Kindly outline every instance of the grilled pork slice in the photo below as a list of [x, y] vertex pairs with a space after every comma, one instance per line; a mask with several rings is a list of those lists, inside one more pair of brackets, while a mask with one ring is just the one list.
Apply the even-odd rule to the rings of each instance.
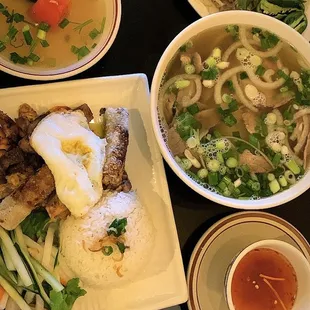
[[46, 205], [44, 206], [48, 213], [51, 219], [65, 219], [69, 214], [70, 216], [70, 212], [66, 206], [61, 202], [56, 193], [55, 193], [51, 195], [51, 196], [48, 200]]
[[55, 187], [54, 179], [52, 174], [48, 167], [45, 164], [37, 173], [30, 177], [22, 188], [18, 191], [11, 195], [7, 197], [1, 202], [0, 207], [0, 225], [6, 229], [9, 230], [15, 229], [31, 212], [34, 209], [39, 205], [54, 191]]
[[108, 108], [100, 110], [105, 120], [105, 131], [107, 143], [106, 150], [106, 158], [103, 170], [103, 185], [104, 189], [111, 189], [116, 190], [122, 185], [127, 151], [128, 146], [129, 142], [129, 134], [128, 130], [129, 116], [127, 109], [121, 108]]

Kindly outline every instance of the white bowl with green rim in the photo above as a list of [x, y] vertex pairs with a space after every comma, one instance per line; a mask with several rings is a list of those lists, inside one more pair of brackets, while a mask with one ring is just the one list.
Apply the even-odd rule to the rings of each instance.
[[98, 0], [103, 2], [105, 9], [104, 15], [105, 19], [103, 31], [98, 40], [92, 49], [89, 45], [90, 53], [81, 59], [71, 64], [62, 67], [48, 68], [47, 67], [41, 68], [38, 66], [30, 66], [18, 64], [15, 64], [6, 57], [5, 57], [0, 54], [0, 70], [12, 75], [26, 79], [37, 80], [57, 80], [67, 78], [78, 74], [88, 69], [94, 65], [105, 55], [112, 45], [117, 35], [119, 29], [121, 18], [121, 0]]
[[305, 192], [309, 189], [310, 179], [310, 174], [308, 171], [302, 179], [288, 189], [272, 196], [255, 200], [241, 200], [223, 196], [200, 185], [187, 175], [181, 168], [175, 160], [167, 145], [163, 136], [163, 131], [161, 127], [161, 118], [158, 107], [158, 97], [163, 77], [170, 62], [183, 44], [207, 29], [233, 24], [244, 25], [271, 30], [275, 34], [289, 43], [294, 46], [301, 56], [308, 61], [310, 60], [310, 45], [307, 40], [294, 30], [285, 24], [271, 17], [262, 14], [246, 11], [228, 11], [209, 15], [199, 20], [190, 25], [181, 32], [169, 45], [163, 54], [157, 66], [152, 83], [151, 94], [151, 110], [153, 129], [162, 154], [168, 164], [182, 181], [195, 191], [206, 198], [223, 205], [230, 207], [247, 210], [252, 210], [265, 209], [281, 205], [292, 200]]

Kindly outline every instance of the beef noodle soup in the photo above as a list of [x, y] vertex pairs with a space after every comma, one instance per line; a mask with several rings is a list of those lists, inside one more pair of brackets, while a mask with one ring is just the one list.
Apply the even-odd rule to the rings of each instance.
[[159, 105], [166, 131], [167, 144], [176, 161], [190, 177], [202, 185], [227, 197], [242, 199], [257, 199], [274, 195], [291, 187], [304, 175], [310, 165], [310, 72], [308, 66], [294, 48], [273, 34], [263, 29], [228, 24], [226, 28], [220, 27], [203, 32], [182, 46], [171, 62], [163, 79], [159, 97]]

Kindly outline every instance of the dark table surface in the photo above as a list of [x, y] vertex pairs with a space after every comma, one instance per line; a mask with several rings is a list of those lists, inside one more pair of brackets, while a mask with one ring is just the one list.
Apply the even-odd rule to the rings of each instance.
[[[172, 39], [185, 27], [199, 18], [195, 12], [186, 0], [122, 0], [123, 13], [119, 33], [112, 47], [102, 60], [89, 70], [71, 79], [77, 79], [135, 73], [145, 73], [148, 77], [150, 85], [157, 64], [163, 52]], [[185, 265], [186, 268], [192, 251], [196, 243], [206, 229], [216, 221], [225, 216], [237, 211], [217, 204], [202, 197], [185, 185], [172, 171], [169, 167], [165, 165], [172, 203]], [[268, 211], [285, 219], [295, 226], [310, 242], [310, 192], [309, 190], [298, 198], [282, 206], [274, 208]], [[28, 85], [36, 83], [35, 81], [29, 81], [10, 76], [0, 71], [0, 88]]]

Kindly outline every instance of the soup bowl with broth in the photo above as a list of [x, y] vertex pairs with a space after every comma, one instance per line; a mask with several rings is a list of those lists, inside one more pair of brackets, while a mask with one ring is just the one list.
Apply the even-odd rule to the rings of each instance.
[[57, 0], [53, 2], [46, 0], [0, 0], [0, 70], [19, 77], [36, 80], [53, 80], [66, 78], [82, 72], [94, 65], [104, 56], [111, 46], [115, 39], [119, 28], [121, 16], [121, 0], [109, 0]]
[[279, 205], [293, 199], [309, 189], [310, 176], [309, 172], [310, 160], [310, 67], [307, 61], [310, 54], [310, 45], [302, 36], [288, 26], [272, 18], [252, 12], [237, 11], [214, 14], [201, 19], [184, 29], [170, 44], [161, 58], [154, 75], [151, 93], [151, 109], [153, 126], [157, 140], [164, 158], [177, 175], [189, 186], [201, 195], [218, 203], [235, 208], [248, 209], [263, 209]]

